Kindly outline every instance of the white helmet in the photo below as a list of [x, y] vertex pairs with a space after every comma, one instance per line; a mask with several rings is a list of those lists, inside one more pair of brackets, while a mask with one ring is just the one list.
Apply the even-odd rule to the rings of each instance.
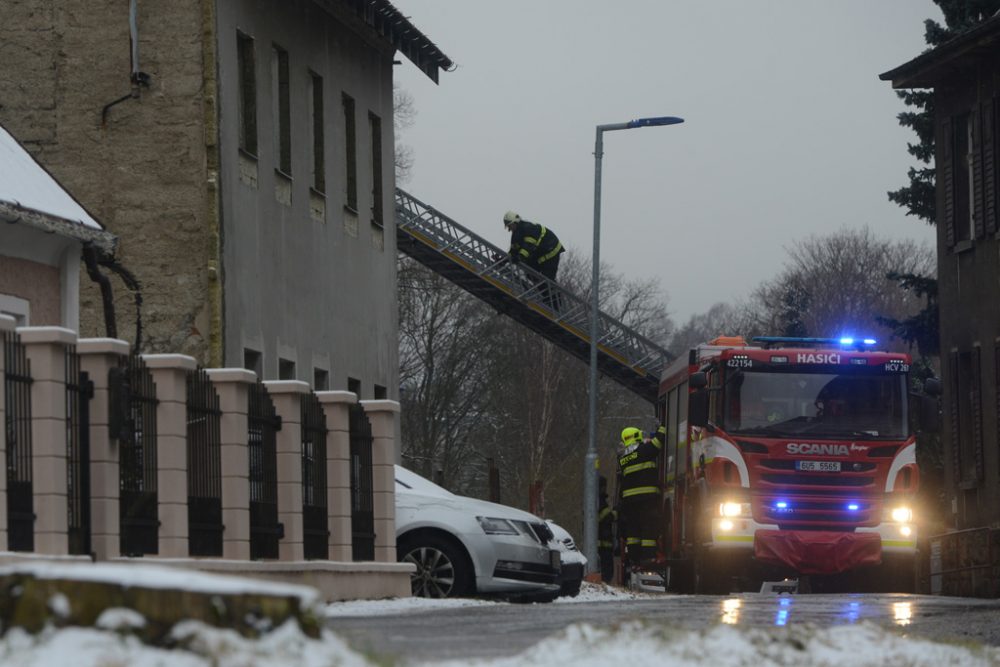
[[508, 226], [521, 221], [520, 215], [513, 211], [509, 211], [503, 216], [504, 225]]

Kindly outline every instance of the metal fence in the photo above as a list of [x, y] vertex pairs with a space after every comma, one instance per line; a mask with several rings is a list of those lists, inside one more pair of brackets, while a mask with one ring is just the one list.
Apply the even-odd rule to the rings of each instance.
[[8, 548], [12, 551], [34, 551], [34, 512], [32, 474], [31, 407], [31, 387], [32, 381], [29, 362], [23, 345], [15, 332], [4, 332], [3, 338], [5, 397], [5, 413], [8, 526]]
[[369, 561], [374, 560], [375, 531], [374, 526], [372, 463], [372, 446], [373, 442], [370, 423], [362, 406], [354, 403], [349, 410], [350, 449], [351, 528], [352, 532], [352, 557], [354, 561]]
[[69, 554], [86, 555], [91, 553], [91, 526], [90, 429], [89, 407], [93, 394], [93, 383], [86, 372], [80, 371], [80, 361], [74, 346], [69, 346], [65, 352], [66, 399], [68, 548]]
[[327, 502], [326, 445], [327, 428], [323, 409], [315, 395], [311, 393], [302, 397], [301, 406], [301, 440], [303, 512], [304, 554], [306, 559], [328, 559], [329, 530], [328, 525]]
[[250, 559], [277, 559], [279, 555], [279, 541], [284, 535], [283, 525], [278, 522], [276, 434], [281, 428], [281, 420], [264, 385], [259, 381], [250, 386], [248, 404], [248, 442], [250, 505]]
[[201, 369], [187, 373], [186, 384], [188, 508], [189, 556], [221, 556], [223, 551], [221, 444], [219, 398], [206, 372]]
[[120, 486], [120, 549], [123, 556], [135, 556], [158, 553], [157, 460], [156, 392], [152, 377], [141, 358], [134, 354], [122, 359], [120, 365], [111, 369], [109, 384], [111, 390], [110, 431], [119, 442]]

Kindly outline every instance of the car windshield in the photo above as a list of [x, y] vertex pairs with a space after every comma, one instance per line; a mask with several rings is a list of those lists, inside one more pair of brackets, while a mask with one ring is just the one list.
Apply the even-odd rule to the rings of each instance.
[[904, 439], [908, 433], [905, 375], [873, 372], [867, 369], [851, 372], [840, 367], [810, 367], [806, 369], [792, 366], [777, 372], [772, 366], [765, 371], [746, 369], [732, 371], [727, 375], [723, 390], [723, 427], [728, 433], [772, 437], [798, 437], [858, 439]]

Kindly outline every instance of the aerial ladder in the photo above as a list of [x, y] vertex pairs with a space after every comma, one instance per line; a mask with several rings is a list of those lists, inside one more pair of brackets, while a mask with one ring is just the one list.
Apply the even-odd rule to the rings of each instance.
[[[522, 264], [510, 263], [506, 252], [399, 188], [395, 190], [397, 245], [399, 250], [540, 335], [564, 350], [588, 363], [590, 356], [591, 307], [587, 301]], [[667, 351], [606, 313], [599, 312], [597, 326], [597, 354], [598, 370], [653, 404], [656, 400], [661, 372], [673, 358]]]

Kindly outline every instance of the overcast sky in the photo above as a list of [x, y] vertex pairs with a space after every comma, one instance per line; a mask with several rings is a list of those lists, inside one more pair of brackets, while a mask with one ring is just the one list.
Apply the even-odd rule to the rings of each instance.
[[868, 225], [880, 236], [905, 237], [932, 244], [934, 230], [887, 200], [886, 192], [905, 184], [907, 168], [915, 163], [905, 148], [916, 136], [896, 123], [904, 105], [878, 76], [924, 51], [923, 19], [942, 17], [932, 0], [542, 0], [394, 0], [394, 4], [458, 65], [455, 71], [442, 73], [437, 87], [405, 59], [395, 70], [397, 83], [414, 98], [416, 123], [396, 139], [414, 149], [415, 170], [403, 189], [501, 247], [510, 242], [500, 219], [509, 208], [554, 230], [571, 252], [590, 257], [593, 231], [595, 126], [643, 117], [681, 116], [685, 124], [605, 133], [604, 144], [600, 257], [616, 271], [634, 278], [658, 277], [678, 325], [720, 301], [735, 303], [780, 269], [791, 243], [809, 236]]

